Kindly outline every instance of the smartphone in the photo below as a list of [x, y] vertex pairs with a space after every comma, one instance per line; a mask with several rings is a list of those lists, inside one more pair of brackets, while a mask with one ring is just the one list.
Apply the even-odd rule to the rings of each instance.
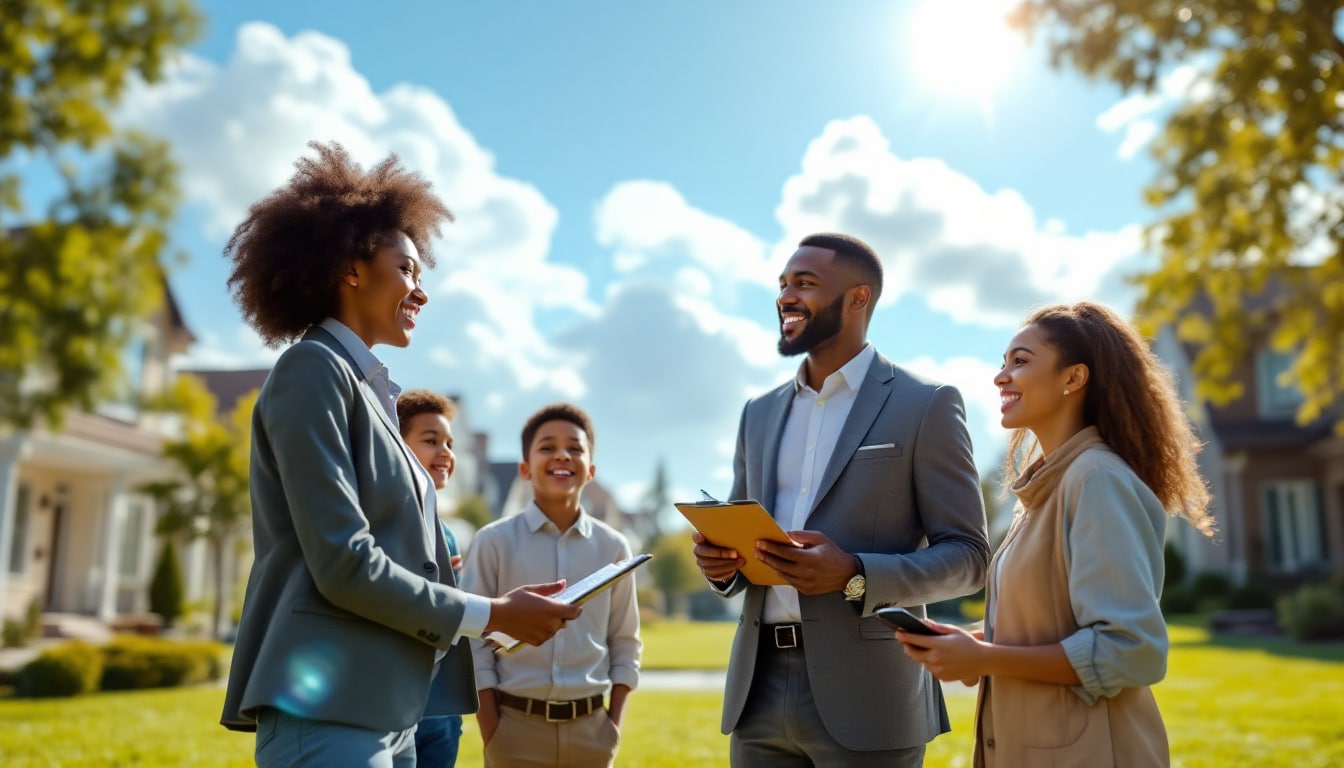
[[936, 635], [941, 634], [927, 625], [918, 617], [904, 608], [898, 607], [886, 607], [875, 610], [875, 615], [886, 624], [894, 629], [902, 629], [913, 634], [928, 635]]

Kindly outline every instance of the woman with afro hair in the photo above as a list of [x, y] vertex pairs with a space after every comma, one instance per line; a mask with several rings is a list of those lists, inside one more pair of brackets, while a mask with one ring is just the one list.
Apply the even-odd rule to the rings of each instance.
[[[471, 655], [465, 639], [496, 629], [535, 645], [549, 638], [580, 610], [549, 598], [563, 583], [524, 587], [492, 600], [458, 590], [437, 518], [434, 486], [400, 437], [395, 404], [399, 390], [370, 348], [382, 343], [406, 348], [428, 299], [420, 284], [422, 265], [434, 266], [431, 239], [452, 216], [422, 176], [405, 170], [394, 155], [365, 172], [339, 145], [310, 144], [318, 157], [300, 159], [291, 181], [253, 205], [224, 250], [233, 267], [227, 283], [246, 320], [270, 347], [295, 342], [280, 356], [262, 389], [253, 413], [250, 475], [254, 554], [230, 671], [222, 723], [233, 730], [255, 730], [258, 766], [341, 765], [414, 766], [414, 727], [423, 714], [464, 714], [477, 709]], [[441, 677], [430, 700], [431, 679]]]

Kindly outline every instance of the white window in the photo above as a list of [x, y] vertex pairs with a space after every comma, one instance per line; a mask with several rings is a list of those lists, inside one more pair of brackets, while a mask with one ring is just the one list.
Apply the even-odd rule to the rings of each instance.
[[28, 550], [27, 545], [29, 535], [30, 519], [31, 488], [26, 482], [18, 485], [15, 501], [9, 561], [9, 573], [21, 576], [26, 570]]
[[1256, 388], [1260, 415], [1267, 417], [1281, 417], [1294, 415], [1304, 399], [1294, 380], [1284, 381], [1290, 377], [1286, 376], [1292, 365], [1295, 355], [1290, 353], [1280, 352], [1269, 349], [1261, 349], [1256, 358], [1257, 377]]
[[1325, 565], [1327, 560], [1325, 521], [1315, 484], [1309, 481], [1285, 481], [1268, 484], [1264, 492], [1264, 531], [1268, 563], [1273, 571], [1293, 572]]
[[131, 496], [126, 499], [126, 512], [121, 533], [118, 573], [123, 576], [134, 578], [141, 576], [148, 521], [148, 504], [143, 497]]

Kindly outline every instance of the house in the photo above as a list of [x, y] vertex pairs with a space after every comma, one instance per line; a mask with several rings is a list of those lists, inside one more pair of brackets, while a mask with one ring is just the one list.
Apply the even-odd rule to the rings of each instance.
[[[126, 397], [89, 412], [70, 412], [59, 429], [44, 426], [5, 435], [0, 444], [0, 612], [6, 619], [22, 615], [33, 602], [47, 614], [77, 614], [109, 622], [122, 615], [147, 611], [147, 590], [158, 551], [154, 534], [155, 510], [152, 500], [138, 490], [144, 483], [172, 478], [174, 466], [160, 456], [162, 446], [171, 436], [171, 420], [139, 409], [139, 398], [164, 391], [172, 382], [171, 356], [185, 352], [194, 339], [164, 278], [164, 303], [143, 326], [125, 358], [131, 386]], [[188, 601], [202, 597], [205, 565], [200, 552], [183, 559], [184, 574], [200, 573], [196, 589], [187, 591]]]
[[[1244, 389], [1241, 398], [1221, 407], [1199, 402], [1194, 395], [1191, 365], [1197, 350], [1178, 340], [1169, 326], [1155, 339], [1154, 350], [1180, 380], [1183, 398], [1194, 406], [1193, 419], [1206, 445], [1198, 460], [1209, 483], [1218, 532], [1211, 542], [1179, 520], [1170, 525], [1168, 540], [1185, 554], [1188, 573], [1213, 572], [1226, 576], [1235, 586], [1254, 580], [1268, 587], [1290, 587], [1321, 572], [1344, 573], [1344, 440], [1332, 432], [1337, 413], [1308, 424], [1298, 424], [1294, 418], [1303, 395], [1279, 376], [1289, 369], [1293, 355], [1273, 350], [1265, 337], [1253, 339], [1251, 356], [1233, 373]], [[1271, 306], [1274, 291], [1248, 299], [1248, 305]]]

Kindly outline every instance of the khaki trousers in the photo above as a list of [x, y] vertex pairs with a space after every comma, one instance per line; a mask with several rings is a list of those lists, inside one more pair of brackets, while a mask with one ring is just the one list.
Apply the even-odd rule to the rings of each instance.
[[605, 709], [599, 709], [588, 715], [568, 721], [552, 723], [539, 715], [530, 715], [509, 707], [501, 707], [499, 725], [484, 751], [484, 768], [535, 768], [552, 767], [575, 768], [607, 768], [612, 765], [620, 740], [619, 730], [611, 721]]

